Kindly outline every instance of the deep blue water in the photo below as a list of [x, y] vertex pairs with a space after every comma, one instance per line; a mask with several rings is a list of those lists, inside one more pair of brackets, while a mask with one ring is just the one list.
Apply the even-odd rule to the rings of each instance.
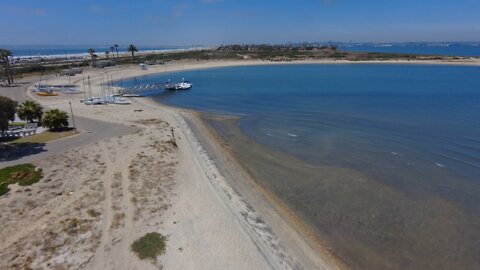
[[400, 53], [409, 54], [432, 55], [460, 56], [465, 57], [480, 57], [480, 44], [457, 44], [441, 45], [435, 44], [431, 45], [423, 44], [393, 44], [385, 46], [380, 45], [352, 45], [342, 44], [344, 45], [339, 45], [339, 49], [347, 51], [375, 52], [384, 53]]
[[239, 124], [242, 131], [256, 141], [294, 155], [314, 164], [346, 167], [355, 169], [395, 186], [414, 193], [419, 183], [428, 188], [435, 187], [437, 177], [449, 182], [459, 179], [480, 185], [480, 67], [410, 65], [368, 65], [294, 65], [221, 68], [150, 76], [136, 79], [143, 82], [163, 82], [170, 79], [179, 81], [183, 76], [195, 83], [191, 91], [161, 94], [154, 97], [158, 101], [175, 106], [190, 108], [202, 111], [235, 114], [243, 116]]

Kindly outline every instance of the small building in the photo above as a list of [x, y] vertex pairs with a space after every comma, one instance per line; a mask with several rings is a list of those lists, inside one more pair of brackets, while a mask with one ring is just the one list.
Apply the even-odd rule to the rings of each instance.
[[112, 66], [115, 66], [116, 64], [116, 62], [112, 60], [99, 60], [101, 61], [96, 61], [94, 65], [93, 62], [91, 65], [92, 67], [101, 68]]
[[78, 74], [82, 74], [83, 71], [82, 68], [79, 68], [78, 67], [74, 68], [66, 69], [61, 72], [61, 76], [74, 76]]

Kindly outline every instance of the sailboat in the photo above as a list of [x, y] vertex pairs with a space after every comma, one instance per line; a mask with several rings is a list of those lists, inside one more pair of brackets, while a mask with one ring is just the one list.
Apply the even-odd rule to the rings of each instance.
[[42, 79], [40, 76], [40, 80], [38, 84], [36, 86], [35, 84], [36, 90], [33, 90], [33, 92], [39, 96], [58, 96], [58, 94], [54, 93], [52, 89], [48, 84], [47, 86], [47, 77], [45, 77], [45, 84], [41, 84]]

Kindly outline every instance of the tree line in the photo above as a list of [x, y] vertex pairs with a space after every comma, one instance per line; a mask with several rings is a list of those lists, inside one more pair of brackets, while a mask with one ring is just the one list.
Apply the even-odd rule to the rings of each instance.
[[14, 79], [13, 74], [14, 74], [13, 69], [10, 63], [10, 57], [12, 57], [13, 56], [11, 51], [6, 49], [0, 49], [0, 61], [2, 64], [3, 72], [7, 80], [8, 84], [12, 84], [14, 83]]
[[[106, 58], [108, 61], [111, 52], [114, 58], [116, 52], [116, 59], [119, 60], [118, 47], [120, 46], [117, 44], [115, 44], [110, 47], [110, 49], [104, 52]], [[135, 52], [139, 52], [135, 45], [131, 44], [127, 47], [127, 51], [131, 53], [132, 60], [132, 64], [136, 63], [135, 62]], [[91, 48], [90, 47], [87, 51], [91, 58], [93, 66], [95, 66], [98, 56], [96, 53], [95, 49]]]
[[[14, 83], [14, 70], [10, 60], [14, 56], [10, 50], [0, 48], [0, 62], [2, 66], [3, 74], [6, 79], [7, 83], [10, 85]], [[114, 58], [116, 52], [116, 59], [119, 60], [119, 55], [118, 50], [119, 44], [115, 44], [110, 47], [110, 49], [104, 52], [107, 60], [109, 60], [110, 52]], [[139, 52], [136, 46], [131, 44], [127, 47], [127, 51], [131, 53], [132, 63], [133, 65], [135, 62], [135, 52]], [[93, 66], [95, 66], [98, 56], [93, 48], [89, 48], [87, 51], [91, 58]]]
[[20, 119], [30, 123], [35, 122], [39, 123], [53, 131], [61, 130], [69, 125], [68, 121], [69, 117], [66, 112], [56, 109], [48, 110], [44, 112], [44, 108], [38, 103], [34, 101], [26, 101], [20, 104], [9, 98], [0, 96], [0, 132], [3, 136], [5, 131], [9, 128], [10, 121], [14, 121], [16, 113]]

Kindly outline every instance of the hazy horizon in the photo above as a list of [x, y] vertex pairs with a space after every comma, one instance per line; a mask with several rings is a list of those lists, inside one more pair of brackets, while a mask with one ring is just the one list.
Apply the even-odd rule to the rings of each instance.
[[349, 0], [305, 0], [300, 3], [286, 0], [274, 1], [197, 0], [175, 1], [148, 0], [133, 2], [118, 2], [113, 0], [97, 1], [80, 1], [68, 2], [57, 0], [42, 1], [28, 0], [4, 0], [0, 14], [0, 24], [5, 25], [0, 42], [5, 45], [23, 45], [124, 44], [141, 44], [147, 46], [159, 44], [170, 44], [167, 46], [186, 46], [194, 44], [214, 45], [240, 43], [270, 43], [277, 44], [295, 41], [323, 41], [391, 43], [402, 42], [478, 42], [480, 34], [480, 2], [472, 0], [457, 1], [447, 0], [441, 2], [430, 0], [416, 1], [410, 0], [394, 2], [375, 0], [364, 1], [360, 3]]
[[[193, 46], [206, 46], [204, 47], [213, 46], [229, 45], [238, 44], [269, 44], [276, 45], [291, 44], [314, 43], [325, 43], [325, 44], [329, 43], [336, 44], [334, 43], [343, 44], [390, 44], [394, 45], [411, 44], [446, 44], [444, 43], [462, 44], [466, 45], [471, 44], [480, 45], [480, 40], [465, 41], [461, 40], [455, 40], [447, 41], [449, 40], [439, 41], [406, 41], [402, 42], [388, 41], [380, 41], [376, 42], [372, 41], [337, 41], [330, 40], [326, 41], [289, 41], [281, 43], [254, 43], [256, 42], [251, 43], [247, 42], [237, 43], [211, 44], [175, 44], [177, 45], [169, 44], [141, 44], [133, 42], [127, 43], [116, 43], [120, 46], [128, 46], [129, 44], [133, 44], [138, 47], [140, 46], [147, 47], [180, 47], [178, 48]], [[95, 44], [91, 43], [77, 44], [71, 44], [67, 43], [61, 44], [36, 44], [32, 43], [28, 44], [8, 44], [0, 44], [0, 47], [5, 46], [32, 47], [53, 47], [60, 46], [64, 47], [68, 46], [72, 48], [97, 47], [110, 46], [114, 44], [107, 44], [101, 43]]]

